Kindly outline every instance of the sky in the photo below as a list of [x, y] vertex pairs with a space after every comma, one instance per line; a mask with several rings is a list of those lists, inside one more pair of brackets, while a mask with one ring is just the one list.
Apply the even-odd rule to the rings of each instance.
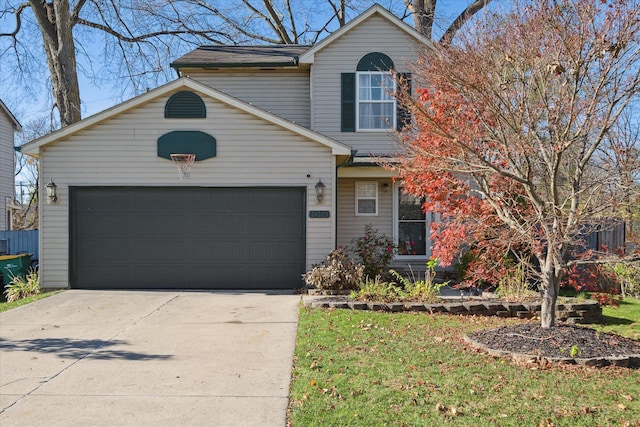
[[[111, 107], [123, 101], [116, 88], [118, 83], [106, 77], [98, 87], [81, 73], [78, 73], [82, 107], [82, 117], [86, 118]], [[45, 86], [38, 88], [37, 96], [31, 99], [22, 98], [22, 100], [12, 99], [10, 95], [4, 95], [0, 92], [0, 96], [23, 126], [38, 118], [50, 116], [51, 95]], [[469, 0], [439, 0], [437, 14], [442, 23], [451, 22], [470, 2]], [[82, 63], [79, 58], [79, 67], [88, 65]], [[412, 20], [408, 20], [408, 24], [412, 24]], [[17, 143], [22, 139], [19, 136]], [[381, 0], [381, 4], [386, 3]], [[53, 113], [57, 116], [57, 111]], [[178, 76], [174, 74], [174, 78]]]

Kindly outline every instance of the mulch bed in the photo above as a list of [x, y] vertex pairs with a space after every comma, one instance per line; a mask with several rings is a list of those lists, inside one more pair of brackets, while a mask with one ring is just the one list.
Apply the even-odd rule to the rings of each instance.
[[494, 355], [503, 356], [507, 355], [518, 356], [520, 360], [528, 358], [532, 361], [543, 359], [552, 362], [584, 364], [590, 366], [606, 366], [611, 364], [621, 366], [640, 367], [640, 342], [611, 334], [601, 333], [589, 328], [561, 325], [551, 328], [542, 328], [539, 324], [527, 323], [477, 331], [468, 335], [467, 340], [476, 346]]

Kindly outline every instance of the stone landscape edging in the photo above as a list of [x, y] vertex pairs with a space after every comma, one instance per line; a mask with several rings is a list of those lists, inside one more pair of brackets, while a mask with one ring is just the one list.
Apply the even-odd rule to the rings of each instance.
[[[540, 315], [541, 305], [540, 301], [526, 302], [512, 302], [500, 300], [474, 299], [445, 300], [437, 303], [402, 302], [382, 302], [360, 301], [344, 296], [329, 296], [317, 298], [311, 298], [305, 301], [305, 305], [316, 308], [325, 308], [397, 312], [408, 311], [421, 311], [435, 313], [443, 313], [463, 315], [471, 315], [525, 318], [532, 318]], [[602, 318], [602, 308], [596, 300], [580, 300], [567, 298], [556, 304], [556, 317], [557, 321], [573, 324], [587, 324], [600, 322]]]
[[555, 364], [574, 364], [587, 367], [598, 367], [612, 366], [630, 368], [640, 368], [640, 354], [635, 354], [620, 356], [609, 356], [590, 358], [555, 357], [521, 353], [502, 350], [493, 349], [465, 335], [464, 340], [475, 348], [485, 352], [494, 357], [509, 358], [516, 362], [525, 363], [539, 363], [542, 361]]

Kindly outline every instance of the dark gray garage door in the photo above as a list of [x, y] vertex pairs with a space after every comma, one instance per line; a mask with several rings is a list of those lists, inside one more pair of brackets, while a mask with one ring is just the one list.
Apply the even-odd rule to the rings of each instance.
[[300, 287], [305, 263], [305, 190], [301, 188], [199, 188], [107, 187], [71, 187], [71, 287], [85, 289], [289, 289]]

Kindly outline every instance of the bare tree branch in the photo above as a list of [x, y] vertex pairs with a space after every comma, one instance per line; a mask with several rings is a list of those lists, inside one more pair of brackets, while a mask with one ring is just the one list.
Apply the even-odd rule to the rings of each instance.
[[9, 33], [0, 33], [0, 37], [6, 36], [15, 37], [20, 32], [22, 25], [22, 13], [26, 8], [30, 7], [30, 3], [23, 3], [19, 5], [14, 14], [15, 15], [16, 23], [15, 27], [13, 31]]
[[285, 44], [292, 44], [292, 40], [283, 24], [282, 17], [275, 9], [271, 1], [269, 0], [263, 0], [265, 7], [269, 13], [270, 19], [269, 21], [278, 34]]
[[[441, 43], [446, 44], [450, 44], [458, 30], [460, 30], [465, 23], [492, 1], [493, 0], [476, 0], [465, 9], [453, 22], [445, 32], [440, 41]], [[435, 9], [435, 3], [434, 6]]]

